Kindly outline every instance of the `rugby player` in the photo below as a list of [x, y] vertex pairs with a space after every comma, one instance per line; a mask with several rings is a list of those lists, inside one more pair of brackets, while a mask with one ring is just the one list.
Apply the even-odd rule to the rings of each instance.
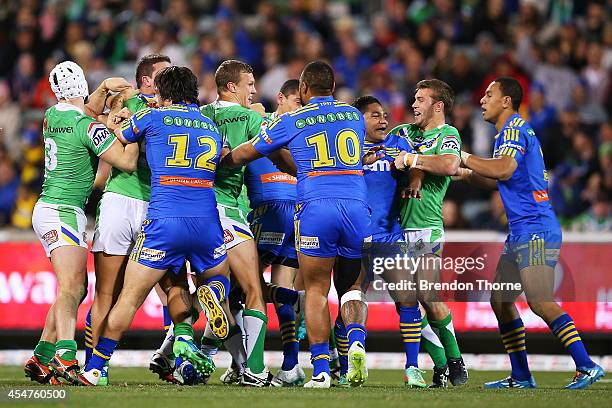
[[[416, 86], [415, 100], [412, 106], [414, 111], [415, 123], [397, 126], [389, 133], [403, 135], [419, 154], [403, 153], [397, 156], [395, 162], [397, 169], [416, 168], [425, 171], [426, 175], [422, 183], [421, 200], [402, 200], [400, 214], [402, 227], [414, 257], [423, 255], [423, 259], [441, 256], [444, 239], [442, 212], [442, 203], [452, 176], [456, 173], [460, 162], [461, 140], [457, 129], [446, 124], [446, 115], [450, 115], [454, 97], [452, 89], [445, 82], [435, 79], [419, 81]], [[433, 387], [446, 387], [448, 377], [453, 385], [461, 385], [467, 383], [468, 375], [456, 339], [450, 311], [444, 303], [436, 300], [435, 294], [419, 292], [419, 300], [427, 314], [422, 320], [422, 343], [434, 361]], [[421, 280], [436, 281], [440, 272], [439, 262], [421, 262], [417, 274]]]
[[[524, 93], [517, 79], [500, 76], [489, 85], [480, 101], [484, 120], [495, 125], [496, 131], [493, 158], [483, 158], [464, 152], [460, 153], [464, 167], [458, 174], [464, 180], [478, 185], [499, 189], [508, 219], [510, 231], [497, 266], [495, 282], [520, 282], [525, 293], [530, 309], [547, 323], [550, 329], [568, 351], [577, 366], [575, 376], [565, 389], [585, 389], [604, 376], [604, 370], [590, 359], [573, 320], [554, 299], [554, 268], [558, 261], [562, 239], [561, 229], [548, 197], [548, 178], [540, 144], [532, 127], [517, 113]], [[508, 292], [494, 290], [491, 294], [491, 305], [498, 321], [500, 334], [511, 363], [512, 371], [510, 376], [502, 380], [485, 383], [485, 388], [535, 388], [536, 384], [528, 366], [525, 338], [525, 328], [514, 302], [522, 291]]]
[[[114, 131], [117, 137], [131, 144], [146, 137], [146, 152], [151, 174], [151, 198], [147, 216], [132, 252], [126, 269], [123, 289], [108, 316], [107, 322], [90, 359], [79, 378], [82, 385], [95, 385], [99, 380], [102, 368], [111, 357], [123, 333], [128, 329], [137, 310], [153, 287], [169, 272], [176, 274], [188, 259], [196, 274], [198, 299], [207, 316], [208, 324], [219, 339], [227, 337], [228, 331], [227, 317], [221, 305], [229, 291], [229, 270], [221, 226], [216, 209], [216, 201], [212, 187], [222, 145], [221, 138], [214, 123], [202, 115], [197, 104], [198, 89], [196, 76], [187, 67], [167, 67], [159, 72], [154, 82], [158, 92], [158, 109], [147, 109], [139, 111]], [[168, 296], [169, 311], [175, 324], [173, 352], [176, 356], [190, 361], [202, 375], [209, 375], [214, 368], [212, 361], [199, 352], [193, 341], [193, 326], [184, 320], [185, 304], [191, 307], [191, 298], [179, 299], [170, 292]]]
[[332, 95], [335, 85], [333, 70], [326, 62], [314, 61], [305, 66], [300, 78], [300, 99], [308, 104], [296, 111], [282, 115], [268, 124], [254, 140], [241, 144], [223, 158], [221, 166], [237, 167], [287, 146], [297, 167], [297, 202], [295, 218], [295, 231], [300, 271], [303, 277], [306, 291], [305, 308], [307, 330], [314, 369], [312, 380], [304, 385], [309, 388], [327, 388], [331, 387], [328, 341], [331, 323], [327, 298], [331, 283], [331, 270], [335, 269], [334, 279], [340, 302], [343, 320], [347, 325], [349, 344], [349, 365], [347, 377], [350, 384], [356, 386], [363, 384], [367, 378], [365, 345], [367, 308], [361, 287], [360, 262], [363, 242], [370, 237], [370, 213], [366, 201], [366, 186], [363, 178], [362, 161], [365, 126], [361, 113], [350, 105], [334, 100]]
[[[236, 279], [245, 296], [244, 302], [245, 310], [241, 311], [241, 307], [232, 294], [230, 304], [236, 323], [230, 329], [230, 334], [225, 343], [235, 362], [222, 377], [223, 382], [233, 382], [239, 379], [243, 385], [259, 387], [270, 386], [273, 377], [264, 365], [264, 346], [267, 323], [266, 308], [260, 278], [258, 255], [256, 245], [246, 219], [248, 208], [240, 203], [244, 182], [244, 166], [234, 168], [220, 168], [215, 179], [215, 190], [232, 277]], [[224, 141], [224, 148], [231, 149], [258, 136], [264, 122], [263, 116], [250, 108], [256, 91], [252, 67], [240, 61], [229, 60], [222, 63], [214, 74], [219, 98], [211, 104], [201, 107], [202, 113], [217, 124]], [[202, 340], [203, 345], [215, 342], [208, 329]], [[243, 346], [240, 324], [244, 327], [245, 341]], [[281, 303], [294, 304], [294, 300]]]
[[[368, 190], [368, 203], [372, 209], [372, 245], [369, 256], [383, 256], [392, 257], [400, 252], [400, 243], [404, 243], [404, 235], [399, 222], [400, 204], [398, 189], [399, 179], [403, 174], [395, 170], [394, 161], [401, 151], [414, 152], [406, 139], [393, 133], [386, 134], [388, 124], [387, 115], [378, 99], [371, 96], [364, 96], [357, 99], [353, 104], [364, 116], [366, 127], [365, 150], [377, 146], [384, 146], [385, 155], [373, 164], [364, 166], [364, 176]], [[420, 388], [427, 386], [418, 367], [418, 357], [421, 333], [421, 314], [414, 294], [392, 292], [391, 295], [396, 303], [396, 307], [400, 317], [400, 329], [406, 357], [404, 380], [406, 386]], [[410, 173], [410, 197], [418, 198], [418, 194], [424, 174], [421, 170], [413, 169]], [[381, 276], [388, 282], [398, 282], [411, 276], [409, 271], [389, 270]], [[346, 332], [340, 315], [336, 321], [336, 333], [339, 345], [346, 344], [346, 339], [339, 334]], [[347, 352], [346, 348], [340, 348], [341, 355]], [[339, 384], [344, 383], [342, 375]]]
[[[94, 257], [96, 276], [95, 293], [91, 308], [87, 316], [85, 340], [86, 350], [86, 363], [88, 362], [101, 330], [103, 330], [107, 315], [121, 291], [127, 259], [145, 218], [150, 197], [150, 171], [146, 159], [144, 144], [141, 143], [137, 170], [132, 173], [127, 173], [115, 168], [112, 169], [99, 204], [92, 246]], [[138, 91], [128, 90], [121, 93], [112, 100], [111, 118], [120, 108], [127, 107], [131, 113], [155, 106], [155, 93], [154, 80], [157, 73], [162, 69], [171, 65], [170, 59], [163, 55], [151, 54], [141, 58], [136, 67], [136, 83]], [[157, 352], [153, 357], [150, 368], [164, 379], [172, 381], [171, 373], [174, 362], [164, 354]], [[164, 325], [169, 327], [171, 323], [166, 306], [164, 306]], [[98, 385], [106, 385], [108, 381], [106, 368]], [[161, 293], [162, 302], [166, 303], [166, 295]]]
[[[108, 130], [106, 126], [85, 114], [85, 100], [88, 96], [88, 86], [82, 69], [71, 60], [56, 65], [50, 73], [49, 82], [59, 103], [46, 110], [43, 126], [43, 136], [45, 144], [45, 178], [41, 195], [34, 209], [32, 222], [34, 230], [51, 262], [57, 278], [57, 298], [48, 313], [44, 330], [33, 356], [25, 365], [26, 376], [41, 383], [58, 383], [59, 377], [72, 384], [78, 383], [79, 366], [76, 357], [77, 346], [74, 337], [77, 309], [85, 295], [87, 278], [86, 267], [88, 246], [85, 230], [87, 222], [83, 209], [92, 189], [99, 157], [123, 171], [131, 172], [135, 170], [138, 153], [138, 146], [123, 146]], [[103, 83], [100, 88], [105, 94], [110, 88]], [[114, 90], [122, 89], [109, 87]]]
[[[292, 289], [298, 270], [298, 263], [295, 242], [293, 217], [295, 208], [297, 178], [282, 172], [266, 156], [248, 164], [245, 174], [245, 183], [251, 208], [248, 218], [256, 242], [259, 255], [260, 273], [267, 267], [271, 266], [271, 298], [276, 299], [276, 293], [282, 288]], [[285, 386], [301, 385], [306, 376], [298, 363], [299, 342], [296, 337], [296, 322], [295, 313], [292, 305], [274, 302], [279, 322], [283, 347], [283, 364], [273, 380]], [[283, 114], [296, 110], [302, 106], [299, 93], [299, 81], [291, 78], [283, 84], [277, 95], [277, 109], [265, 119], [270, 123]]]

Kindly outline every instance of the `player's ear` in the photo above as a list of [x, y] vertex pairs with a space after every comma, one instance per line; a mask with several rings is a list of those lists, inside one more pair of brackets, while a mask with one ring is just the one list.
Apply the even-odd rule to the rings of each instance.
[[228, 82], [226, 86], [227, 90], [232, 93], [235, 93], [236, 91], [236, 84], [233, 82]]

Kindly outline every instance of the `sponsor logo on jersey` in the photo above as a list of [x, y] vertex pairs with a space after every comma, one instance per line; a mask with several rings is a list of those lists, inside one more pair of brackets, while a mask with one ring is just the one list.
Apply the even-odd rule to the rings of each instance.
[[51, 230], [49, 231], [42, 236], [43, 240], [49, 245], [50, 245], [58, 241], [58, 234], [56, 230]]
[[448, 137], [443, 140], [441, 147], [441, 150], [451, 150], [460, 151], [460, 145], [458, 140], [454, 137]]
[[379, 159], [374, 163], [369, 165], [365, 165], [363, 166], [363, 170], [367, 171], [382, 172], [390, 172], [392, 169], [391, 162], [387, 160]]
[[106, 126], [101, 123], [97, 122], [93, 122], [89, 124], [87, 132], [95, 147], [101, 146], [111, 134], [110, 133]]
[[51, 133], [71, 133], [75, 130], [74, 129], [72, 126], [62, 127], [49, 127], [47, 126], [45, 130]]
[[300, 236], [300, 248], [303, 249], [316, 249], [320, 248], [319, 242], [319, 238], [317, 237], [304, 236]]
[[533, 196], [536, 202], [544, 202], [549, 200], [549, 198], [547, 190], [536, 190], [538, 191], [533, 191]]
[[166, 251], [158, 250], [150, 248], [143, 247], [141, 250], [140, 255], [140, 259], [152, 261], [160, 261], [164, 259], [165, 257]]
[[229, 229], [224, 229], [223, 234], [224, 234], [223, 239], [224, 237], [224, 244], [227, 244], [234, 240], [234, 236]]
[[262, 232], [259, 237], [258, 244], [262, 244], [280, 246], [283, 242], [285, 237], [285, 233], [273, 232]]
[[226, 248], [225, 243], [219, 247], [215, 248], [213, 252], [213, 259], [217, 259], [222, 256], [226, 254]]
[[260, 176], [262, 183], [279, 183], [296, 184], [298, 179], [288, 174], [281, 172], [274, 172], [272, 173], [267, 173]]
[[222, 126], [226, 124], [231, 123], [243, 122], [247, 121], [248, 117], [245, 115], [246, 116], [241, 116], [229, 118], [224, 119], [217, 122], [216, 121], [217, 126]]
[[273, 141], [267, 133], [267, 128], [263, 126], [262, 126], [260, 134], [263, 140], [268, 144], [272, 144]]

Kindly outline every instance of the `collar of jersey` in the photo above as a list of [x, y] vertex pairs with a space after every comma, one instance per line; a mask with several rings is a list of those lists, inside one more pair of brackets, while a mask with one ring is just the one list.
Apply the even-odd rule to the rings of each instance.
[[240, 104], [233, 102], [225, 101], [217, 99], [213, 103], [215, 107], [219, 107], [221, 108], [233, 106], [241, 106]]
[[83, 110], [82, 110], [78, 107], [68, 103], [63, 102], [59, 102], [56, 106], [57, 111], [68, 111], [73, 110], [79, 112], [80, 114], [84, 114]]
[[333, 96], [315, 96], [310, 99], [309, 104], [317, 103], [323, 101], [332, 101], [334, 100]]

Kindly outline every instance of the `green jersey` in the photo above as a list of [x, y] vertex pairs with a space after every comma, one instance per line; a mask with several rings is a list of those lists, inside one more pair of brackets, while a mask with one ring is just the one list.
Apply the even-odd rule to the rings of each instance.
[[[116, 193], [125, 196], [145, 201], [150, 201], [150, 188], [151, 172], [146, 159], [145, 144], [144, 139], [140, 142], [140, 152], [137, 164], [137, 169], [132, 173], [122, 171], [113, 167], [104, 191]], [[126, 107], [133, 113], [151, 106], [151, 100], [143, 94], [137, 93], [124, 102], [124, 107]]]
[[45, 147], [45, 176], [40, 201], [47, 203], [69, 205], [83, 209], [92, 190], [95, 177], [97, 171], [98, 157], [111, 147], [116, 138], [103, 124], [88, 116], [79, 108], [66, 103], [59, 103], [46, 111], [43, 126], [43, 136]]
[[[400, 213], [400, 221], [403, 229], [417, 229], [434, 228], [443, 229], [442, 203], [451, 180], [451, 176], [442, 176], [426, 173], [421, 190], [422, 197], [421, 201], [411, 199], [402, 201]], [[405, 137], [419, 154], [428, 155], [437, 155], [450, 154], [460, 157], [461, 151], [461, 139], [456, 128], [445, 124], [423, 133], [415, 124], [403, 124], [392, 129], [390, 133]]]
[[[254, 138], [259, 135], [264, 119], [260, 114], [252, 110], [245, 108], [238, 104], [224, 101], [217, 101], [211, 104], [203, 106], [201, 109], [202, 114], [214, 121], [217, 125], [223, 140], [224, 145], [232, 149], [245, 142]], [[240, 198], [243, 187], [245, 166], [238, 168], [221, 168], [217, 170], [215, 177], [215, 191], [218, 204], [239, 208], [245, 205]]]

